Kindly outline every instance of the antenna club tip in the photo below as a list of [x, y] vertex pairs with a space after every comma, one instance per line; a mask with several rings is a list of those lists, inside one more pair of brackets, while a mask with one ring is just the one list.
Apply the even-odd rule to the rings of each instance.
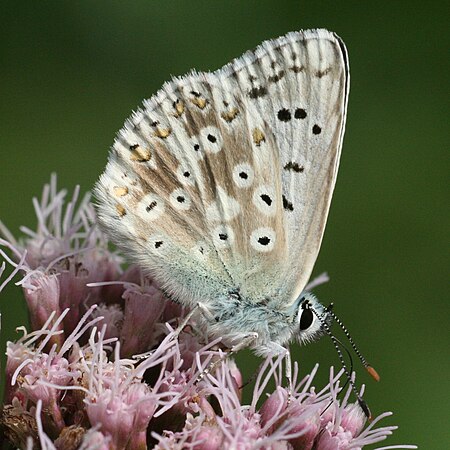
[[366, 368], [367, 371], [375, 381], [379, 382], [380, 381], [380, 377], [376, 370], [371, 366], [369, 365], [367, 365]]

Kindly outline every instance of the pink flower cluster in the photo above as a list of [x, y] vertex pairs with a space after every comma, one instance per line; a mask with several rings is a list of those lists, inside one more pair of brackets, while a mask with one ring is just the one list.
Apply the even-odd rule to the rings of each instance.
[[[88, 196], [78, 202], [78, 187], [66, 206], [67, 191], [56, 189], [56, 176], [49, 184], [45, 186], [41, 200], [33, 199], [38, 221], [37, 231], [22, 227], [24, 237], [18, 242], [0, 221], [0, 255], [5, 260], [0, 267], [0, 290], [17, 275], [28, 307], [31, 329], [18, 328], [24, 335], [14, 342], [8, 342], [4, 400], [0, 419], [3, 439], [19, 449], [97, 450], [190, 449], [208, 450], [231, 449], [314, 449], [318, 450], [357, 449], [383, 440], [393, 432], [395, 426], [376, 427], [379, 421], [392, 413], [383, 413], [367, 426], [365, 417], [358, 404], [349, 402], [350, 390], [343, 392], [339, 376], [330, 369], [330, 383], [320, 391], [311, 386], [316, 370], [299, 381], [296, 363], [289, 388], [283, 385], [285, 356], [264, 360], [252, 387], [253, 394], [249, 405], [242, 401], [242, 377], [236, 364], [222, 352], [219, 341], [210, 342], [192, 323], [182, 329], [177, 326], [186, 311], [164, 297], [156, 284], [132, 265], [123, 271], [121, 255], [109, 249], [107, 240], [95, 226], [95, 215]], [[13, 269], [6, 277], [6, 261]], [[413, 446], [393, 446], [388, 448], [417, 448]], [[267, 388], [274, 380], [275, 390]]]

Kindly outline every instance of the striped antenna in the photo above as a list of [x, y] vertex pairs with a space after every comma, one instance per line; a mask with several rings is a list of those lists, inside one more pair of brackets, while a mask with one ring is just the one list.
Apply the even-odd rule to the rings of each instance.
[[362, 355], [353, 340], [349, 332], [341, 321], [332, 310], [333, 308], [333, 302], [329, 306], [326, 311], [331, 315], [336, 322], [341, 328], [346, 336], [350, 344], [363, 365], [367, 371], [372, 377], [376, 382], [380, 381], [380, 377], [376, 370], [370, 365]]

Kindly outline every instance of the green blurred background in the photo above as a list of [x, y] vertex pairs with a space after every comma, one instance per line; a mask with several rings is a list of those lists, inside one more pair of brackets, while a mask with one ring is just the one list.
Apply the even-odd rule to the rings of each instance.
[[[423, 449], [449, 449], [449, 310], [447, 292], [448, 261], [443, 235], [449, 223], [445, 197], [448, 142], [447, 138], [449, 77], [448, 5], [444, 2], [342, 1], [180, 1], [0, 2], [0, 217], [17, 235], [20, 224], [36, 225], [30, 198], [40, 193], [51, 172], [56, 171], [61, 187], [90, 189], [103, 168], [116, 131], [141, 100], [152, 95], [170, 75], [181, 75], [190, 69], [213, 70], [261, 42], [293, 30], [322, 26], [335, 31], [347, 42], [352, 78], [346, 137], [340, 172], [325, 236], [315, 272], [329, 271], [331, 282], [315, 291], [326, 304], [331, 300], [367, 359], [378, 369], [383, 380], [377, 385], [360, 369], [358, 382], [368, 382], [366, 398], [375, 415], [386, 410], [394, 410], [394, 417], [384, 422], [401, 426], [389, 443], [416, 443]], [[304, 375], [317, 360], [321, 365], [317, 386], [327, 381], [329, 364], [339, 364], [329, 339], [294, 351]], [[21, 295], [11, 285], [0, 297], [0, 307], [3, 315], [2, 350], [6, 339], [15, 337], [14, 328], [27, 320]], [[247, 374], [251, 374], [258, 360], [244, 352], [238, 357]]]

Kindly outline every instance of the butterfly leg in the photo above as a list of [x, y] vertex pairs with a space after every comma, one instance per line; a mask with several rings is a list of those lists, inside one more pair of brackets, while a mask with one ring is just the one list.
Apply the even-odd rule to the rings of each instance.
[[198, 380], [202, 379], [216, 367], [229, 357], [234, 354], [247, 347], [258, 338], [258, 333], [252, 332], [247, 334], [243, 334], [241, 340], [237, 344], [233, 345], [229, 351], [225, 353], [218, 359], [210, 363], [206, 369], [199, 374]]
[[286, 349], [286, 353], [285, 362], [286, 362], [285, 371], [286, 378], [288, 382], [288, 397], [287, 401], [289, 405], [291, 398], [291, 393], [293, 392], [292, 373], [292, 362], [290, 353], [289, 349]]
[[290, 401], [290, 394], [293, 390], [292, 377], [292, 362], [290, 353], [289, 349], [275, 342], [271, 342], [269, 347], [271, 351], [273, 356], [284, 355], [285, 359], [285, 376], [288, 383], [288, 393], [289, 391], [288, 400], [288, 404]]
[[179, 335], [187, 325], [188, 323], [195, 314], [199, 312], [204, 315], [209, 320], [212, 316], [211, 312], [208, 309], [205, 304], [198, 302], [195, 307], [191, 309], [187, 315], [186, 315], [181, 323], [177, 328], [174, 333], [174, 337], [178, 337]]
[[252, 333], [245, 334], [242, 336], [240, 342], [232, 346], [229, 352], [228, 351], [228, 356], [230, 356], [235, 353], [251, 345], [258, 337], [258, 333], [254, 332], [250, 332]]

